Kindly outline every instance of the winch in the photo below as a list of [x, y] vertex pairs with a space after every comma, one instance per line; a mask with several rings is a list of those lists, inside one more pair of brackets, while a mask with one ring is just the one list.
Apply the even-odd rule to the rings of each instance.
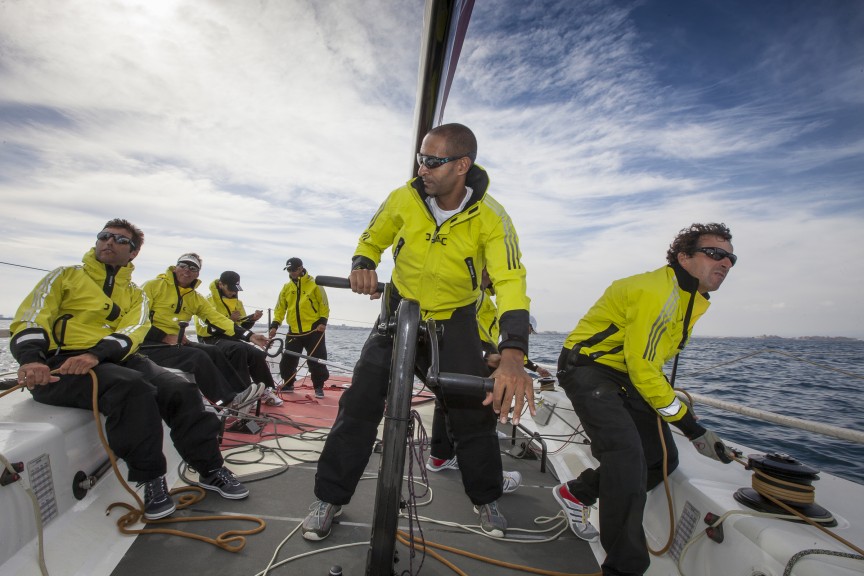
[[[815, 487], [811, 484], [819, 478], [819, 471], [784, 453], [776, 452], [763, 455], [759, 454], [748, 455], [746, 469], [753, 470], [752, 487], [743, 487], [735, 492], [734, 497], [738, 502], [750, 508], [763, 512], [785, 515], [790, 513], [782, 507], [771, 500], [773, 498], [792, 508], [804, 516], [825, 526], [836, 526], [837, 522], [829, 511], [815, 502]], [[803, 521], [795, 519], [796, 523]]]

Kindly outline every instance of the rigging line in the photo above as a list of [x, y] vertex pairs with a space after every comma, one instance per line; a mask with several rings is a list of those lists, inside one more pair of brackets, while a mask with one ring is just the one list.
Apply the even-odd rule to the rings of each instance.
[[3, 261], [0, 261], [0, 264], [29, 269], [46, 272], [50, 272], [52, 270], [45, 269], [29, 266], [12, 263], [7, 262]]
[[862, 375], [835, 368], [831, 366], [819, 363], [791, 354], [782, 351], [769, 348], [765, 348], [725, 362], [720, 363], [704, 369], [692, 372], [687, 372], [685, 376], [690, 377], [705, 373], [719, 367], [734, 363], [766, 352], [777, 353], [799, 361], [855, 378], [864, 379], [864, 375]]

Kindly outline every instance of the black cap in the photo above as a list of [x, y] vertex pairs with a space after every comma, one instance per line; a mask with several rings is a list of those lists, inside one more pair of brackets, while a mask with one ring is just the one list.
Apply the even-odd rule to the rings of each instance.
[[243, 291], [240, 285], [240, 278], [239, 274], [233, 271], [226, 271], [221, 274], [219, 281], [230, 291], [235, 292]]
[[284, 269], [290, 272], [303, 268], [303, 263], [300, 258], [292, 257], [287, 260], [286, 265]]

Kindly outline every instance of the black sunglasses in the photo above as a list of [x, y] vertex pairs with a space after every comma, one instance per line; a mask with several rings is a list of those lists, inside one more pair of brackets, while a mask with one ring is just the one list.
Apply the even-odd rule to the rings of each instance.
[[97, 234], [97, 240], [106, 241], [112, 239], [118, 244], [122, 245], [129, 244], [132, 250], [136, 249], [135, 243], [128, 237], [119, 234], [106, 231], [103, 231]]
[[197, 266], [193, 264], [185, 262], [181, 262], [176, 265], [177, 268], [181, 268], [186, 269], [192, 272], [199, 272], [200, 268]]
[[727, 257], [730, 261], [733, 267], [736, 263], [738, 257], [734, 254], [723, 249], [715, 247], [703, 247], [696, 249], [696, 252], [700, 252], [712, 259], [716, 261], [720, 261]]
[[454, 156], [442, 158], [433, 156], [425, 155], [418, 153], [416, 158], [417, 160], [418, 166], [424, 166], [429, 169], [434, 169], [452, 161], [462, 158], [464, 156]]

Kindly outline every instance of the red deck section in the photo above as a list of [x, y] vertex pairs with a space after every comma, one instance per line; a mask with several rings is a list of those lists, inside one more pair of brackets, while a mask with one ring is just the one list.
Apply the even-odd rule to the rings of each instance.
[[[322, 428], [331, 428], [337, 414], [339, 401], [344, 390], [350, 386], [351, 375], [331, 375], [324, 387], [325, 398], [315, 398], [311, 380], [308, 376], [296, 381], [293, 393], [280, 393], [284, 405], [278, 407], [261, 404], [259, 417], [270, 419], [270, 422], [255, 422], [262, 428], [255, 433], [251, 433], [248, 428], [242, 431], [231, 431], [233, 419], [229, 419], [223, 436], [222, 445], [223, 450], [246, 444], [254, 443], [280, 436], [300, 434]], [[413, 401], [415, 405], [433, 401], [433, 395], [427, 391], [415, 397]]]

